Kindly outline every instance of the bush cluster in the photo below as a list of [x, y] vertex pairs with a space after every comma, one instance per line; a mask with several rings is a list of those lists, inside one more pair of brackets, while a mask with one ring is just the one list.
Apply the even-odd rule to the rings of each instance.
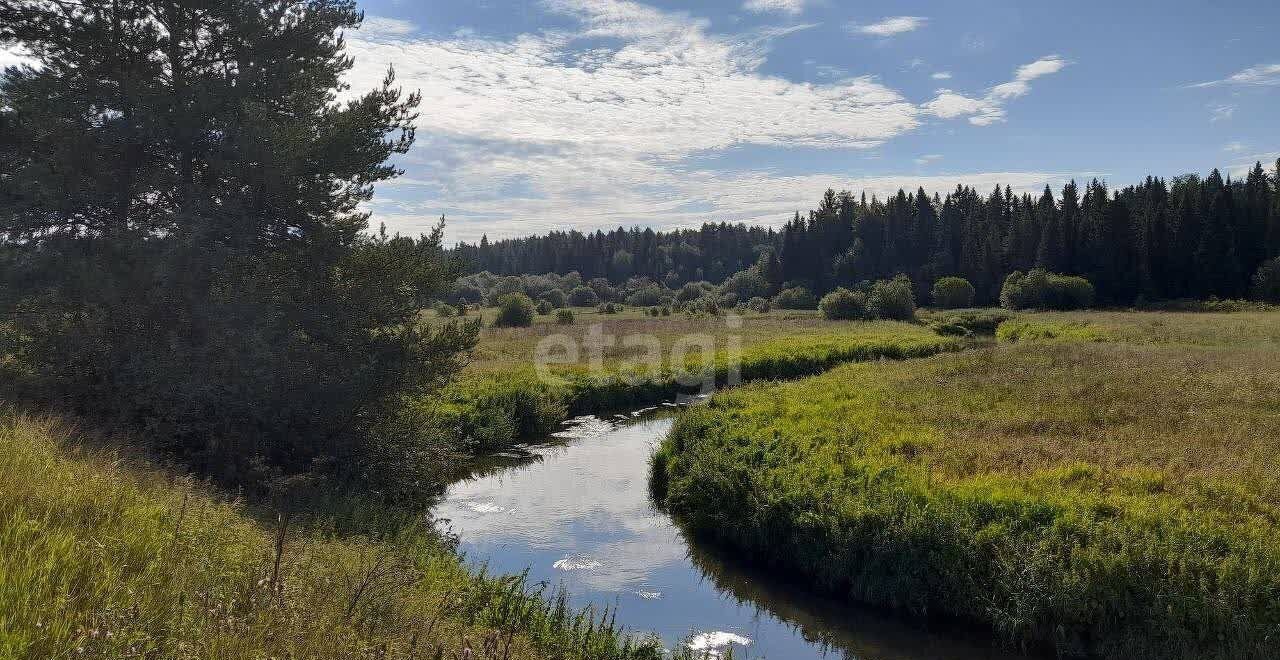
[[1015, 271], [1004, 280], [1000, 295], [1000, 302], [1003, 307], [1013, 310], [1028, 309], [1047, 309], [1062, 310], [1083, 309], [1091, 307], [1095, 299], [1095, 291], [1093, 285], [1087, 280], [1081, 277], [1056, 274], [1040, 269], [1034, 269], [1026, 273]]
[[851, 291], [841, 287], [824, 296], [820, 302], [819, 307], [825, 318], [832, 320], [853, 320], [867, 318], [867, 295], [860, 291]]
[[915, 318], [916, 306], [912, 282], [905, 276], [901, 275], [891, 280], [885, 280], [876, 282], [867, 298], [867, 309], [870, 316], [876, 318], [896, 320], [911, 320]]
[[815, 309], [817, 305], [817, 301], [813, 293], [806, 288], [802, 287], [793, 287], [781, 291], [772, 301], [774, 306], [780, 309], [799, 310], [808, 310]]
[[499, 301], [498, 313], [493, 323], [494, 327], [529, 327], [533, 322], [536, 309], [532, 300], [526, 295], [522, 293], [505, 294]]
[[937, 308], [948, 309], [968, 308], [972, 306], [976, 295], [976, 290], [968, 280], [958, 277], [942, 277], [935, 282], [931, 293], [934, 304]]

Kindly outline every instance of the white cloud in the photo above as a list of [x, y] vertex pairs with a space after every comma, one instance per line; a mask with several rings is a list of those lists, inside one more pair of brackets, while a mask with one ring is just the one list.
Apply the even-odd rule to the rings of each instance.
[[1236, 108], [1232, 105], [1219, 105], [1211, 108], [1211, 115], [1210, 122], [1214, 123], [1231, 119], [1233, 116]]
[[936, 72], [931, 75], [931, 78], [935, 80], [947, 80], [953, 77], [951, 73], [944, 71], [939, 71], [941, 72]]
[[408, 21], [378, 16], [366, 16], [359, 29], [360, 35], [370, 38], [381, 36], [406, 36], [417, 31], [419, 27]]
[[927, 165], [942, 159], [944, 157], [940, 154], [925, 154], [915, 159], [915, 163], [918, 165]]
[[1029, 83], [1037, 78], [1058, 72], [1067, 66], [1068, 62], [1059, 56], [1053, 55], [1019, 67], [1016, 71], [1014, 79], [1008, 82], [998, 85], [992, 89], [992, 94], [999, 99], [1008, 99], [1015, 98], [1025, 95], [1030, 89]]
[[939, 89], [934, 99], [921, 105], [926, 112], [947, 120], [968, 115], [970, 124], [986, 126], [1005, 120], [1003, 103], [1022, 96], [1030, 91], [1030, 83], [1035, 79], [1058, 72], [1070, 63], [1058, 55], [1051, 55], [1017, 68], [1012, 80], [994, 86], [981, 98], [970, 97], [949, 89]]
[[869, 24], [861, 24], [851, 23], [847, 26], [849, 31], [859, 34], [882, 37], [890, 37], [919, 29], [928, 19], [924, 17], [910, 16], [887, 17], [879, 22]]
[[742, 9], [756, 13], [776, 12], [794, 15], [801, 13], [805, 9], [806, 0], [747, 0], [742, 4]]
[[[425, 111], [419, 121], [419, 131], [589, 153], [606, 149], [616, 158], [680, 158], [699, 151], [744, 144], [832, 147], [870, 147], [916, 127], [919, 110], [896, 91], [866, 76], [828, 84], [801, 84], [759, 73], [769, 39], [784, 32], [761, 33], [741, 39], [724, 39], [707, 34], [699, 22], [622, 0], [549, 0], [546, 6], [580, 19], [584, 29], [577, 34], [556, 33], [526, 34], [507, 42], [481, 39], [405, 39], [383, 33], [353, 35], [348, 44], [357, 64], [349, 77], [356, 91], [374, 86], [388, 64], [394, 64], [403, 86], [422, 90]], [[624, 43], [612, 48], [578, 47], [582, 36], [620, 38]]]
[[[705, 22], [682, 13], [667, 13], [627, 0], [543, 0], [543, 7], [574, 19], [575, 29], [538, 32], [501, 40], [481, 36], [427, 37], [405, 28], [358, 31], [347, 38], [356, 65], [349, 77], [353, 94], [378, 85], [388, 64], [395, 65], [400, 84], [424, 95], [416, 147], [396, 162], [407, 171], [406, 178], [382, 184], [370, 210], [392, 230], [413, 233], [428, 229], [443, 212], [449, 217], [449, 240], [476, 240], [483, 232], [495, 237], [571, 228], [590, 229], [642, 224], [668, 228], [695, 225], [709, 219], [780, 224], [795, 211], [809, 208], [820, 191], [832, 186], [887, 195], [900, 187], [950, 191], [958, 181], [990, 187], [998, 182], [1033, 191], [1057, 175], [1041, 173], [991, 173], [937, 177], [890, 176], [857, 178], [838, 172], [793, 177], [766, 171], [735, 171], [702, 161], [736, 145], [870, 149], [916, 128], [927, 111], [868, 75], [815, 83], [793, 82], [761, 72], [771, 40], [806, 26], [727, 36], [709, 34]], [[606, 47], [593, 37], [610, 37]], [[974, 121], [981, 113], [960, 113]]]
[[1280, 85], [1280, 63], [1275, 64], [1262, 64], [1244, 69], [1223, 79], [1187, 85], [1187, 87], [1200, 88], [1224, 85], [1263, 86]]
[[1233, 141], [1224, 146], [1223, 150], [1230, 153], [1239, 153], [1244, 151], [1248, 148], [1244, 144], [1238, 141]]

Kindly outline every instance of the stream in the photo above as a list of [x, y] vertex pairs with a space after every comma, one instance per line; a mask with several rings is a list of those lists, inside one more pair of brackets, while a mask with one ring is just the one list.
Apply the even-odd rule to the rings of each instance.
[[528, 569], [530, 580], [568, 588], [573, 606], [619, 607], [618, 622], [634, 633], [657, 633], [668, 647], [683, 643], [717, 658], [731, 645], [735, 658], [901, 660], [1011, 660], [1018, 657], [999, 651], [983, 633], [937, 632], [821, 597], [751, 568], [720, 551], [695, 544], [649, 499], [647, 480], [650, 454], [672, 426], [670, 405], [606, 419], [578, 417], [547, 441], [488, 458], [470, 476], [451, 485], [435, 510], [436, 519], [459, 537], [460, 547], [472, 564], [487, 564], [491, 572], [518, 573]]

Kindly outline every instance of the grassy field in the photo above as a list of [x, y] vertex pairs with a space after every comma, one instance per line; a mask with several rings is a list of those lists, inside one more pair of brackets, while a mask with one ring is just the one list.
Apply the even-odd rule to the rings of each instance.
[[1003, 325], [998, 346], [911, 362], [846, 365], [816, 377], [788, 383], [755, 385], [727, 392], [684, 414], [654, 460], [653, 484], [659, 497], [692, 531], [798, 576], [818, 589], [914, 614], [972, 620], [1012, 643], [1054, 649], [1059, 655], [1116, 658], [1274, 658], [1280, 651], [1280, 312], [1217, 314], [1096, 312], [1024, 315]]
[[[746, 315], [738, 325], [722, 317], [646, 317], [635, 310], [616, 315], [597, 315], [594, 310], [582, 310], [575, 324], [561, 327], [543, 316], [530, 328], [485, 328], [473, 361], [461, 376], [438, 396], [415, 405], [422, 425], [450, 434], [449, 443], [474, 451], [501, 447], [553, 430], [566, 416], [651, 405], [685, 393], [699, 393], [703, 383], [726, 384], [736, 364], [742, 380], [781, 379], [816, 374], [843, 362], [918, 357], [960, 349], [964, 344], [956, 338], [939, 336], [924, 325], [889, 322], [826, 321], [814, 312], [778, 312]], [[574, 361], [568, 352], [556, 352], [557, 361], [540, 374], [533, 362], [540, 341], [553, 336], [563, 337], [579, 347]], [[696, 350], [686, 355], [673, 355], [673, 350], [684, 338], [703, 336], [710, 351]], [[590, 333], [615, 339], [610, 346], [601, 344], [593, 367]], [[644, 357], [655, 349], [656, 362]], [[647, 344], [629, 338], [647, 337]]]
[[380, 507], [333, 501], [294, 518], [281, 537], [276, 519], [115, 451], [110, 452], [56, 421], [5, 415], [0, 418], [0, 659], [149, 658], [179, 659], [346, 658], [408, 659], [659, 658], [662, 653], [651, 644], [630, 644], [612, 622], [614, 614], [570, 612], [562, 598], [534, 590], [518, 577], [475, 576], [462, 565], [449, 542]]

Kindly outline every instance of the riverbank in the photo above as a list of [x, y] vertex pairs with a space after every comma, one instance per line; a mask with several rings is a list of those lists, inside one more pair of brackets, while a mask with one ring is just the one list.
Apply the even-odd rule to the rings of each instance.
[[1273, 338], [1280, 314], [1108, 314], [1033, 315], [1032, 322], [1073, 328], [1072, 333], [1024, 328], [1015, 344], [903, 363], [855, 364], [791, 383], [754, 385], [716, 395], [707, 405], [685, 412], [654, 460], [653, 482], [661, 501], [695, 533], [791, 575], [817, 590], [919, 616], [940, 616], [974, 622], [1014, 645], [1049, 648], [1064, 657], [1147, 658], [1269, 658], [1280, 652], [1280, 524], [1280, 346]]
[[283, 528], [272, 514], [195, 483], [120, 449], [121, 438], [107, 443], [58, 421], [5, 414], [0, 417], [0, 613], [0, 658], [136, 657], [253, 659], [266, 658], [576, 658], [656, 659], [663, 656], [656, 642], [630, 639], [614, 622], [612, 611], [579, 612], [567, 606], [567, 596], [532, 587], [519, 576], [472, 574], [456, 554], [452, 541], [384, 506], [344, 498], [307, 502]]
[[[894, 322], [831, 322], [809, 313], [746, 316], [738, 326], [717, 317], [604, 319], [593, 331], [590, 322], [567, 327], [541, 323], [526, 329], [487, 329], [477, 349], [477, 358], [458, 379], [429, 400], [412, 403], [421, 425], [445, 433], [449, 444], [472, 452], [493, 451], [551, 432], [568, 417], [632, 409], [703, 391], [708, 386], [723, 387], [734, 379], [742, 382], [794, 378], [816, 374], [843, 363], [883, 359], [908, 359], [961, 350], [965, 344], [959, 338], [940, 336], [924, 325]], [[554, 335], [576, 347], [570, 358], [561, 353], [541, 373], [533, 366], [539, 343]], [[673, 349], [691, 338], [711, 350], [673, 356]], [[592, 342], [607, 341], [592, 357]]]

